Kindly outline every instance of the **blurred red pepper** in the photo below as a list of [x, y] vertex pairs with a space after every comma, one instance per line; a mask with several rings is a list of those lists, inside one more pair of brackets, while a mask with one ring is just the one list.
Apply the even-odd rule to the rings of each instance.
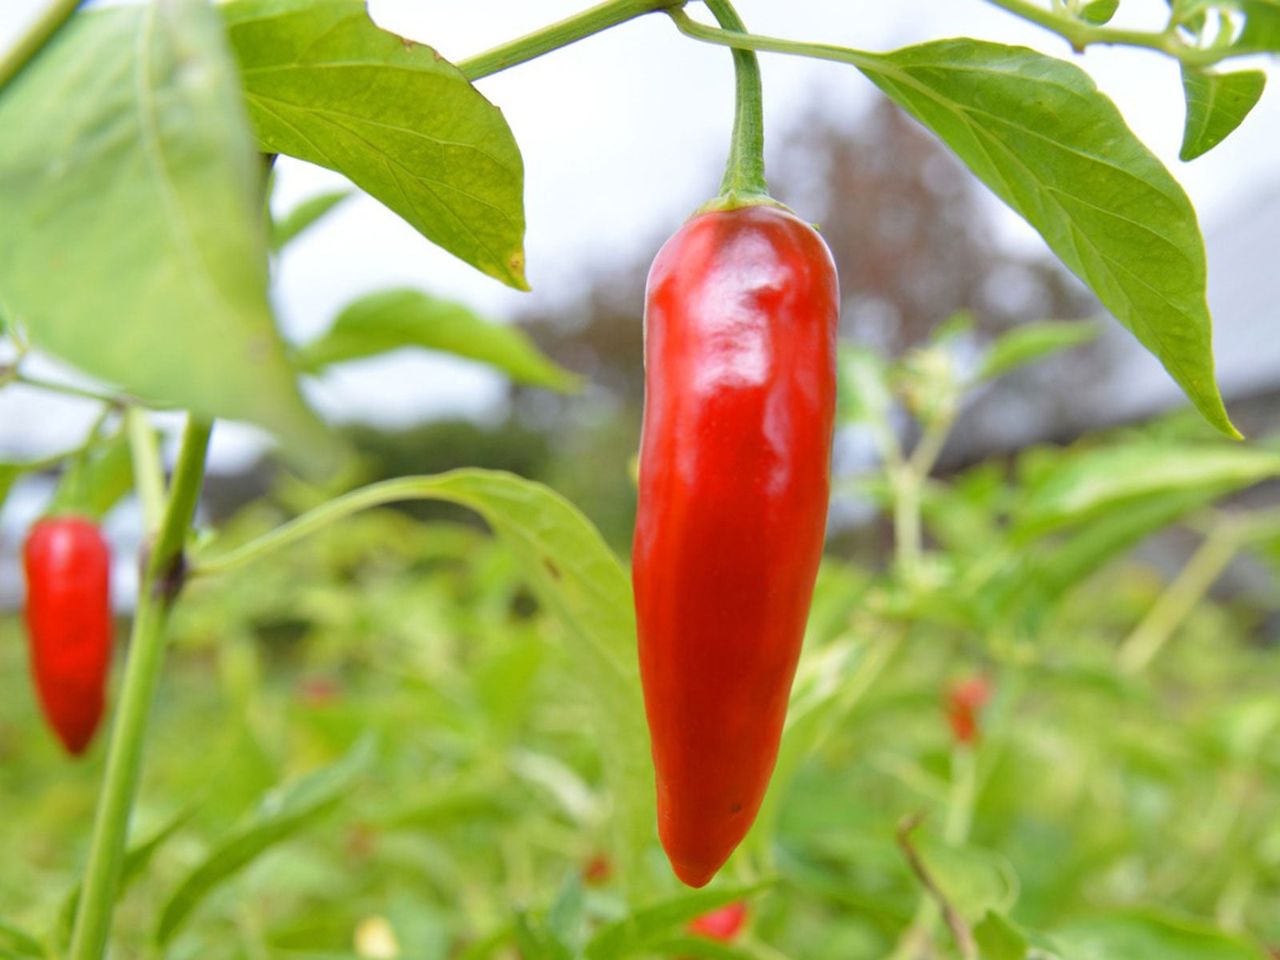
[[611, 862], [606, 854], [595, 854], [585, 864], [582, 871], [583, 880], [589, 886], [601, 886], [608, 882], [612, 876], [613, 870]]
[[698, 917], [689, 923], [689, 932], [723, 943], [732, 942], [739, 934], [745, 925], [748, 912], [746, 902], [737, 901]]
[[839, 299], [835, 267], [825, 243], [809, 225], [778, 207], [758, 205], [696, 215], [662, 247], [649, 274], [645, 315], [646, 391], [633, 567], [641, 670], [655, 766], [659, 834], [677, 876], [692, 887], [707, 883], [746, 834], [757, 813], [773, 769], [824, 539], [835, 397], [835, 339]]
[[992, 685], [986, 677], [978, 676], [957, 683], [951, 686], [947, 695], [947, 716], [954, 740], [959, 744], [972, 745], [977, 741], [980, 730], [979, 720], [981, 712], [992, 696]]
[[80, 755], [90, 743], [104, 712], [106, 683], [112, 647], [112, 624], [109, 593], [110, 549], [96, 525], [87, 519], [71, 516], [56, 516], [39, 520], [30, 530], [23, 553], [27, 585], [26, 615], [34, 680], [47, 721], [71, 755]]

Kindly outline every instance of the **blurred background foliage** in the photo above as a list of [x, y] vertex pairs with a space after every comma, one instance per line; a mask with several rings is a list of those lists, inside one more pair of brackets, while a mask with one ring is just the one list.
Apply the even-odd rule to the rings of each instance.
[[[193, 583], [175, 616], [173, 656], [152, 729], [115, 956], [233, 958], [695, 956], [909, 959], [968, 956], [940, 915], [939, 896], [991, 958], [1263, 958], [1280, 940], [1280, 708], [1275, 689], [1275, 604], [1280, 522], [1270, 504], [1280, 458], [1265, 442], [1233, 447], [1181, 414], [1141, 424], [1106, 424], [1090, 396], [1110, 368], [1081, 288], [1046, 259], [995, 249], [969, 177], [931, 140], [886, 106], [849, 134], [811, 117], [772, 173], [779, 196], [818, 220], [840, 267], [845, 299], [834, 521], [776, 778], [756, 829], [710, 894], [679, 891], [653, 842], [631, 851], [615, 828], [618, 809], [653, 786], [608, 770], [611, 744], [585, 705], [593, 683], [515, 556], [465, 510], [425, 502], [365, 513], [236, 574]], [[562, 311], [519, 319], [546, 354], [587, 381], [575, 397], [514, 386], [504, 415], [486, 422], [435, 421], [401, 431], [347, 427], [361, 465], [342, 485], [477, 465], [541, 480], [579, 507], [625, 557], [635, 503], [628, 469], [640, 428], [642, 273], [661, 237]], [[0, 620], [0, 914], [56, 944], [88, 836], [103, 747], [84, 765], [64, 762], [35, 715], [18, 619]], [[240, 475], [210, 478], [203, 515], [234, 543], [265, 531], [323, 499], [268, 461]], [[741, 896], [751, 901], [748, 932], [731, 945], [688, 939], [688, 919]], [[948, 721], [948, 690], [980, 676], [993, 690], [972, 743], [958, 742]], [[0, 929], [0, 952], [22, 956], [20, 935]], [[904, 837], [903, 819], [924, 814], [920, 827]], [[940, 895], [925, 892], [913, 856]]]

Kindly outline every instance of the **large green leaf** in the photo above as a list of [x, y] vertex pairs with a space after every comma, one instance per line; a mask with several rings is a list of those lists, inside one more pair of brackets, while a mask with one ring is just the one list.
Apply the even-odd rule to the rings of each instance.
[[522, 331], [484, 319], [463, 305], [413, 290], [401, 289], [376, 293], [357, 300], [342, 311], [328, 332], [302, 349], [297, 362], [311, 373], [342, 362], [411, 347], [440, 351], [486, 363], [508, 374], [515, 382], [565, 391], [576, 388], [579, 379], [543, 356]]
[[609, 749], [604, 752], [605, 771], [619, 834], [618, 859], [623, 870], [640, 870], [639, 855], [651, 842], [654, 819], [654, 788], [638, 673], [634, 614], [629, 577], [590, 521], [559, 495], [539, 484], [506, 473], [468, 469], [420, 479], [421, 492], [471, 508], [481, 515], [516, 555], [539, 598], [562, 622], [570, 649], [580, 665], [581, 693], [592, 709], [594, 729]]
[[1138, 958], [1159, 958], [1163, 960], [1265, 960], [1264, 951], [1242, 939], [1199, 923], [1141, 913], [1083, 919], [1053, 933], [1053, 940], [1070, 960], [1134, 960]]
[[223, 8], [232, 45], [240, 62], [250, 112], [264, 151], [287, 154], [340, 172], [404, 218], [424, 236], [484, 272], [512, 286], [525, 290], [523, 240], [523, 161], [502, 113], [479, 94], [458, 70], [430, 48], [376, 28], [359, 0], [234, 0]]
[[0, 99], [0, 242], [0, 311], [25, 324], [33, 343], [155, 405], [184, 407], [204, 415], [253, 421], [274, 431], [294, 453], [318, 454], [329, 441], [301, 400], [267, 303], [267, 248], [261, 208], [262, 171], [243, 112], [241, 96], [218, 16], [199, 0], [176, 0], [79, 14]]
[[1266, 74], [1259, 70], [1219, 73], [1184, 68], [1182, 72], [1186, 107], [1184, 134], [1179, 156], [1184, 161], [1189, 161], [1209, 151], [1238, 127], [1257, 103], [1265, 88]]
[[371, 742], [363, 739], [339, 762], [308, 775], [282, 789], [267, 796], [249, 821], [222, 840], [198, 866], [179, 884], [162, 909], [155, 933], [156, 942], [162, 945], [170, 941], [193, 911], [209, 893], [267, 850], [315, 822], [332, 809], [355, 787], [371, 763], [373, 756]]
[[[575, 675], [581, 683], [571, 692], [581, 697], [591, 711], [592, 729], [609, 748], [603, 752], [604, 771], [618, 835], [617, 860], [624, 876], [642, 877], [647, 871], [639, 856], [653, 842], [654, 784], [639, 680], [635, 621], [629, 577], [591, 522], [567, 501], [543, 485], [507, 473], [467, 468], [434, 476], [399, 478], [354, 494], [347, 502], [350, 509], [391, 498], [444, 500], [475, 510], [514, 554], [535, 594], [564, 628], [566, 646], [577, 665]], [[313, 526], [303, 520], [279, 534], [286, 542], [305, 535]], [[216, 552], [203, 563], [216, 569], [220, 559]], [[193, 563], [197, 571], [203, 564], [199, 555]]]
[[1158, 358], [1209, 422], [1227, 434], [1235, 435], [1214, 380], [1210, 317], [1205, 298], [1206, 270], [1203, 243], [1193, 208], [1182, 189], [1160, 162], [1131, 132], [1114, 105], [1077, 66], [1025, 49], [960, 38], [928, 43], [881, 55], [856, 55], [861, 70], [907, 111], [935, 132], [999, 197], [1035, 227], [1058, 257], [1090, 286], [1106, 308]]

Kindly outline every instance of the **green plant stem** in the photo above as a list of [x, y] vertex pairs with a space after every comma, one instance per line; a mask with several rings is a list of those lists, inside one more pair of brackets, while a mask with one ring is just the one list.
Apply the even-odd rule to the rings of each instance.
[[135, 487], [142, 507], [146, 537], [150, 539], [156, 535], [163, 521], [164, 505], [164, 476], [156, 436], [145, 410], [136, 406], [129, 406], [125, 413], [125, 423], [130, 445]]
[[970, 833], [977, 790], [977, 761], [976, 752], [972, 744], [957, 743], [952, 752], [952, 777], [944, 836], [949, 845], [958, 846], [967, 842]]
[[0, 91], [9, 84], [67, 22], [81, 4], [82, 0], [54, 0], [37, 17], [28, 30], [0, 59]]
[[1159, 653], [1235, 556], [1239, 548], [1239, 541], [1234, 529], [1228, 524], [1211, 532], [1177, 576], [1168, 586], [1145, 617], [1122, 644], [1118, 656], [1118, 663], [1125, 672], [1135, 674], [1144, 670]]
[[[667, 12], [681, 33], [698, 40], [734, 48], [801, 56], [843, 63], [880, 72], [892, 69], [892, 61], [885, 56], [871, 52], [827, 44], [803, 42], [753, 34], [722, 30], [699, 23], [678, 8], [671, 8]], [[1110, 30], [1085, 24], [1089, 31], [1085, 44], [1122, 44], [1160, 51], [1178, 59], [1187, 66], [1202, 67], [1214, 64], [1234, 55], [1229, 48], [1200, 49], [1184, 43], [1173, 34]], [[1065, 22], [1031, 3], [1025, 3], [1020, 0], [991, 0], [1016, 13], [1022, 13], [1024, 7], [1052, 20], [1043, 25], [1070, 40], [1059, 28]], [[1075, 36], [1075, 31], [1068, 25], [1068, 33]]]
[[1157, 33], [1113, 28], [1095, 24], [1073, 17], [1063, 16], [1041, 6], [1032, 0], [987, 0], [992, 4], [1062, 37], [1079, 53], [1092, 44], [1136, 46], [1155, 50], [1177, 57], [1182, 47], [1173, 34], [1169, 31]]
[[[757, 57], [752, 51], [734, 48], [732, 52], [735, 72], [735, 118], [731, 138], [731, 146], [721, 187], [719, 207], [734, 207], [750, 203], [769, 194], [764, 172], [763, 145], [763, 100], [761, 76]], [[744, 34], [748, 31], [728, 0], [704, 0], [707, 7], [724, 30]]]
[[63, 394], [77, 398], [91, 400], [114, 406], [119, 406], [125, 402], [121, 397], [71, 385], [34, 377], [20, 372], [15, 372], [12, 378], [13, 382], [29, 387]]
[[686, 0], [609, 0], [572, 16], [472, 57], [459, 61], [456, 65], [468, 80], [475, 80], [492, 75], [640, 16], [660, 10], [668, 10], [683, 4]]
[[70, 951], [69, 960], [100, 960], [104, 956], [118, 887], [129, 822], [140, 773], [147, 724], [163, 661], [166, 621], [182, 579], [183, 551], [198, 499], [212, 426], [211, 422], [193, 417], [187, 423], [161, 527], [149, 554], [139, 586], [125, 675], [109, 744], [104, 780], [97, 810]]

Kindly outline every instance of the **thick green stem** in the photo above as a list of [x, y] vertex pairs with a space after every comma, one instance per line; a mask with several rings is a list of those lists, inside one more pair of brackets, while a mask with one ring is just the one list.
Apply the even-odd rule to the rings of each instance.
[[[721, 205], [736, 206], [768, 195], [764, 170], [762, 85], [758, 60], [753, 51], [736, 48], [732, 50], [735, 72], [735, 117], [731, 140], [731, 146], [721, 187]], [[705, 4], [724, 30], [742, 34], [747, 32], [742, 21], [728, 0], [705, 0]]]
[[0, 90], [7, 86], [65, 24], [80, 6], [82, 0], [55, 0], [41, 12], [25, 34], [0, 58]]
[[534, 32], [457, 63], [458, 67], [470, 81], [489, 76], [648, 13], [676, 8], [686, 0], [609, 0], [584, 11]]
[[187, 424], [160, 531], [149, 556], [140, 582], [126, 670], [108, 751], [106, 770], [95, 821], [68, 960], [100, 960], [104, 956], [117, 892], [130, 817], [139, 777], [148, 721], [163, 661], [166, 620], [182, 579], [183, 549], [198, 500], [212, 423], [192, 417]]

